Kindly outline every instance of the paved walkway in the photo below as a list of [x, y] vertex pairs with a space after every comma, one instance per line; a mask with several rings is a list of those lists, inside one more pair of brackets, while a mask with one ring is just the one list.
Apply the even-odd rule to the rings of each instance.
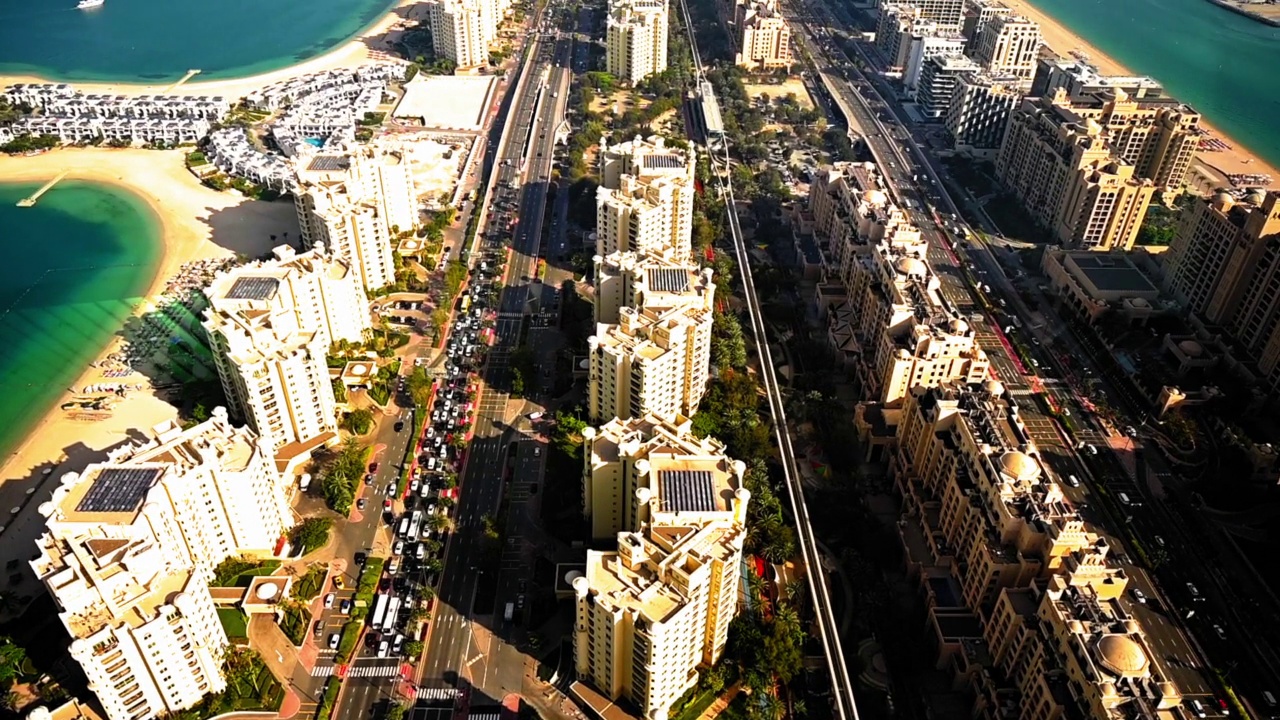
[[270, 614], [255, 614], [248, 623], [248, 636], [250, 647], [257, 651], [268, 668], [284, 688], [290, 686], [293, 673], [300, 661], [297, 649], [278, 626]]
[[713, 720], [730, 705], [742, 689], [742, 684], [738, 682], [724, 692], [699, 716], [698, 720]]

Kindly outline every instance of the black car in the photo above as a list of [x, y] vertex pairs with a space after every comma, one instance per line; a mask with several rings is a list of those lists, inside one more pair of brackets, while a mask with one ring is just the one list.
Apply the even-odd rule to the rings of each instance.
[[403, 430], [405, 423], [402, 421], [397, 421], [394, 426], [394, 432], [400, 432]]

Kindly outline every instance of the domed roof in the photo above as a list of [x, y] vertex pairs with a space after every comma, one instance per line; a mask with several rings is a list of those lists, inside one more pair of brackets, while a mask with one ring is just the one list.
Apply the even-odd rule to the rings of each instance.
[[873, 189], [869, 189], [863, 195], [863, 200], [870, 204], [877, 205], [884, 204], [887, 200], [887, 195], [882, 191]]
[[1101, 695], [1106, 698], [1112, 698], [1117, 697], [1118, 694], [1116, 686], [1112, 683], [1108, 682], [1104, 682], [1100, 684]]
[[1096, 649], [1098, 661], [1105, 667], [1121, 676], [1139, 676], [1145, 673], [1149, 664], [1149, 660], [1140, 645], [1126, 635], [1109, 634], [1103, 636], [1097, 643]]
[[909, 275], [917, 275], [922, 276], [927, 274], [927, 267], [924, 262], [916, 258], [904, 257], [899, 260], [896, 266], [899, 272]]
[[949, 324], [949, 329], [952, 334], [960, 335], [966, 333], [970, 326], [963, 320], [959, 318], [953, 318]]
[[1150, 306], [1150, 303], [1144, 298], [1134, 298], [1130, 301], [1133, 306], [1139, 308], [1146, 308]]
[[1212, 196], [1210, 203], [1221, 210], [1223, 206], [1228, 207], [1234, 204], [1234, 200], [1230, 194], [1224, 191], [1221, 191]]
[[1003, 395], [1005, 389], [1002, 383], [998, 380], [994, 378], [990, 378], [984, 384], [984, 389], [993, 396], [998, 397]]
[[1254, 188], [1244, 198], [1245, 202], [1255, 205], [1262, 205], [1266, 199], [1266, 194], [1264, 190], [1260, 188]]
[[1001, 456], [1000, 461], [1002, 472], [1012, 478], [1020, 481], [1033, 480], [1039, 476], [1040, 468], [1033, 458], [1020, 451], [1013, 450], [1005, 453]]
[[1197, 341], [1188, 339], [1178, 343], [1178, 346], [1182, 353], [1192, 358], [1198, 358], [1202, 356], [1204, 352], [1203, 348]]

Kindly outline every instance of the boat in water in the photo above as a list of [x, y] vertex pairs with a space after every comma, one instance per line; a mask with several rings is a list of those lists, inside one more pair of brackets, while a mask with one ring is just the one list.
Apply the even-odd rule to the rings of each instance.
[[105, 0], [80, 0], [76, 8], [84, 10], [96, 8], [102, 6], [105, 2]]

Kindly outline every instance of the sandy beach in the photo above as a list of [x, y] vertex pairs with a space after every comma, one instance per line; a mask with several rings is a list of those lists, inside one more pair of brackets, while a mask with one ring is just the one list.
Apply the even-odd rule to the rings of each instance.
[[[330, 51], [302, 63], [270, 72], [247, 77], [201, 82], [198, 75], [181, 86], [181, 92], [187, 94], [218, 95], [230, 98], [239, 98], [257, 89], [300, 75], [343, 67], [352, 67], [376, 60], [392, 60], [397, 58], [391, 51], [394, 43], [402, 31], [400, 27], [403, 23], [402, 12], [416, 18], [413, 6], [417, 0], [402, 0], [394, 9], [358, 37]], [[82, 92], [129, 95], [157, 94], [165, 91], [179, 80], [180, 76], [162, 84], [109, 83], [69, 83]], [[35, 76], [0, 75], [0, 87], [18, 83], [63, 82]]]
[[[1089, 62], [1097, 67], [1100, 72], [1110, 75], [1135, 75], [1131, 71], [1057, 22], [1054, 18], [1036, 8], [1024, 0], [1001, 0], [1015, 11], [1039, 23], [1045, 44], [1064, 57], [1070, 57], [1073, 51], [1087, 55]], [[1201, 151], [1198, 155], [1198, 160], [1223, 174], [1270, 174], [1280, 183], [1280, 172], [1233, 139], [1222, 133], [1206, 118], [1201, 117], [1201, 126], [1231, 146], [1230, 150], [1210, 152]]]
[[[217, 192], [202, 185], [185, 169], [183, 152], [134, 149], [83, 149], [69, 148], [30, 157], [0, 156], [0, 179], [18, 182], [47, 180], [66, 170], [71, 178], [106, 183], [124, 188], [144, 199], [161, 220], [164, 240], [162, 257], [146, 298], [154, 299], [162, 293], [169, 278], [186, 263], [195, 260], [262, 254], [271, 248], [270, 235], [297, 234], [296, 214], [292, 202], [253, 202], [233, 192]], [[145, 430], [177, 414], [174, 408], [146, 391], [134, 391], [112, 408], [110, 418], [94, 422], [71, 419], [59, 406], [71, 397], [69, 392], [53, 406], [20, 447], [0, 464], [0, 503], [9, 502], [5, 507], [18, 507], [24, 495], [42, 479], [45, 469], [61, 463], [56, 475], [91, 461], [104, 449], [126, 440], [131, 429]], [[101, 381], [101, 371], [90, 366], [72, 386], [78, 388]], [[112, 382], [147, 384], [147, 379], [137, 373], [125, 378], [112, 378]], [[98, 357], [99, 361], [119, 347], [119, 336]]]

